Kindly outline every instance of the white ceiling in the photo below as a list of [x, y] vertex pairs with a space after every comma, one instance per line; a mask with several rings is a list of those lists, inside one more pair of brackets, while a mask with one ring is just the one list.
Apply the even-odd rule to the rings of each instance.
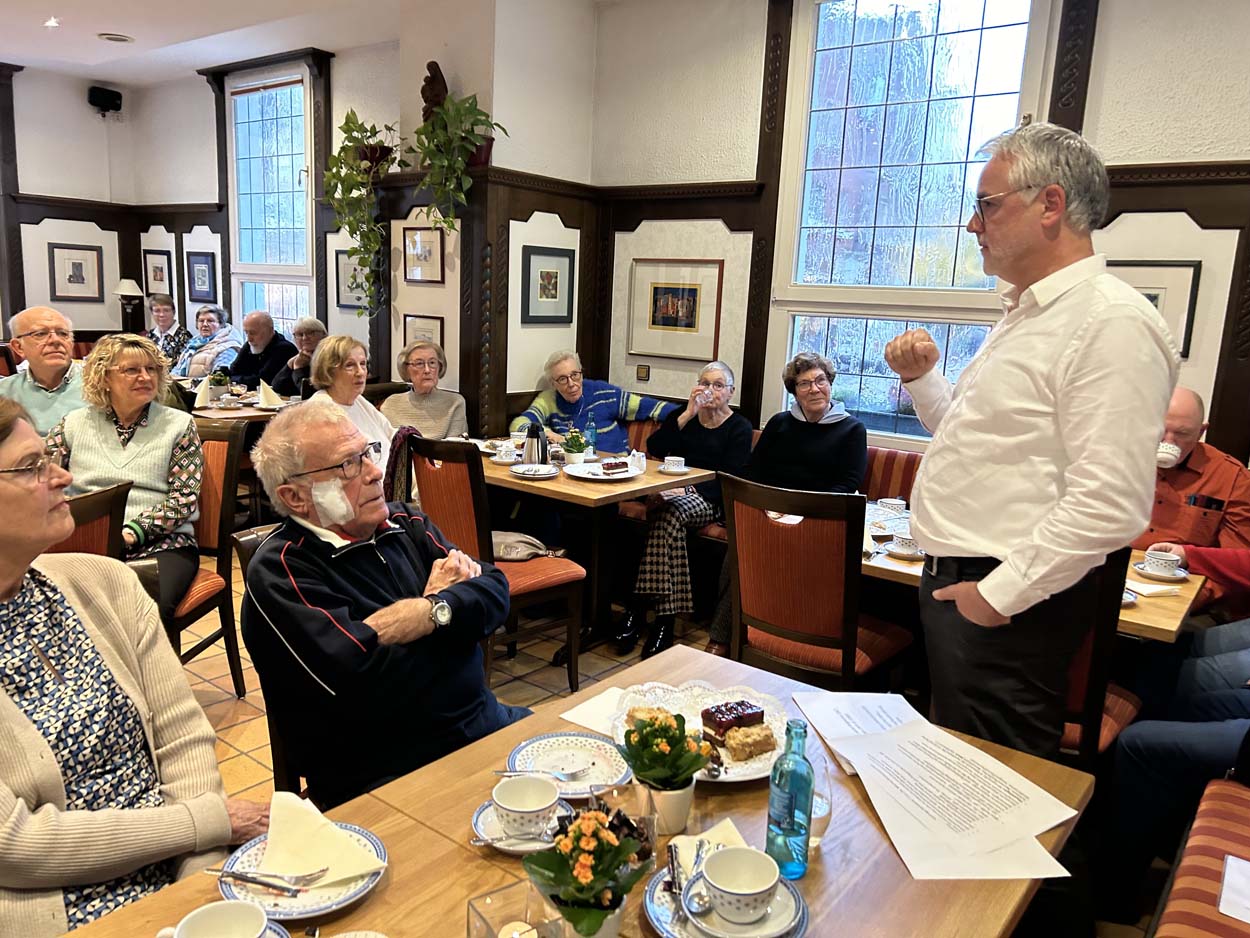
[[[135, 0], [0, 0], [0, 62], [54, 71], [114, 84], [143, 85], [189, 77], [198, 69], [310, 46], [332, 51], [398, 39], [401, 10], [412, 5], [401, 0], [175, 0], [165, 3]], [[97, 39], [99, 32], [117, 32], [134, 37], [134, 44], [118, 44]], [[45, 29], [42, 24], [53, 14], [62, 22], [59, 29]]]

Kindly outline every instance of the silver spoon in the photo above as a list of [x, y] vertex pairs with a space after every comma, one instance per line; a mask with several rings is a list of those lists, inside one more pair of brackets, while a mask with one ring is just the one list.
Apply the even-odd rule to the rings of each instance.
[[521, 840], [527, 842], [531, 842], [552, 843], [554, 839], [552, 832], [546, 831], [536, 838], [515, 838], [509, 835], [491, 838], [483, 837], [472, 837], [469, 842], [473, 846], [489, 846], [512, 840]]
[[[683, 904], [692, 915], [700, 918], [712, 910], [712, 902], [709, 895], [703, 890], [696, 891], [692, 890], [687, 898], [683, 900]], [[706, 856], [702, 856], [703, 862], [697, 862], [696, 868], [692, 871], [691, 882], [701, 873], [703, 864], [706, 860]], [[718, 851], [724, 847], [724, 843], [718, 843], [712, 849], [712, 853]], [[708, 842], [701, 840], [699, 845], [706, 846]]]

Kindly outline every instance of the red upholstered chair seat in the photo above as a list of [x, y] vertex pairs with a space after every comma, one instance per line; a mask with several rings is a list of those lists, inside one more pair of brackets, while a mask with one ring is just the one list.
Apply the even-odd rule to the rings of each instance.
[[[891, 659], [912, 644], [912, 634], [904, 628], [868, 615], [859, 615], [854, 674], [861, 675]], [[753, 649], [806, 667], [817, 668], [835, 673], [842, 673], [842, 653], [840, 649], [817, 646], [785, 639], [755, 628], [747, 628], [747, 643]]]
[[[1099, 735], [1098, 748], [1099, 753], [1105, 752], [1122, 731], [1133, 722], [1141, 708], [1141, 700], [1130, 692], [1112, 683], [1107, 689]], [[1069, 722], [1065, 724], [1060, 748], [1076, 751], [1079, 747], [1080, 735], [1080, 724]]]
[[507, 576], [511, 597], [516, 597], [536, 590], [553, 588], [585, 579], [586, 570], [569, 559], [551, 557], [537, 557], [530, 560], [519, 562], [500, 561], [495, 565]]
[[174, 616], [182, 616], [187, 614], [198, 605], [226, 588], [226, 581], [218, 574], [209, 570], [201, 569], [197, 573], [186, 593], [176, 608]]

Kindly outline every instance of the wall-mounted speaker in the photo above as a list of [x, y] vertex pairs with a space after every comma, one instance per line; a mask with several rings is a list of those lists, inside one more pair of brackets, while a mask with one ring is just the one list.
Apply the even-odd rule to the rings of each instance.
[[102, 114], [114, 111], [120, 111], [122, 107], [122, 95], [119, 91], [98, 86], [91, 86], [88, 90], [88, 102], [90, 106], [99, 110]]

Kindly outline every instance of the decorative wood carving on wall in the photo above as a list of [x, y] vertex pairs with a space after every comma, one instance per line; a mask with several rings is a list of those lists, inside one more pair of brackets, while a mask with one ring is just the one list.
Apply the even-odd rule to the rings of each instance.
[[[492, 372], [491, 352], [492, 326], [492, 297], [493, 267], [495, 253], [489, 240], [482, 249], [481, 264], [481, 296], [479, 336], [480, 343], [478, 384], [479, 404], [479, 424], [487, 434], [491, 432], [491, 394]], [[506, 238], [506, 227], [503, 236]]]
[[1098, 9], [1098, 0], [1064, 0], [1059, 27], [1059, 33], [1048, 117], [1049, 121], [1079, 132], [1082, 130], [1087, 97]]

